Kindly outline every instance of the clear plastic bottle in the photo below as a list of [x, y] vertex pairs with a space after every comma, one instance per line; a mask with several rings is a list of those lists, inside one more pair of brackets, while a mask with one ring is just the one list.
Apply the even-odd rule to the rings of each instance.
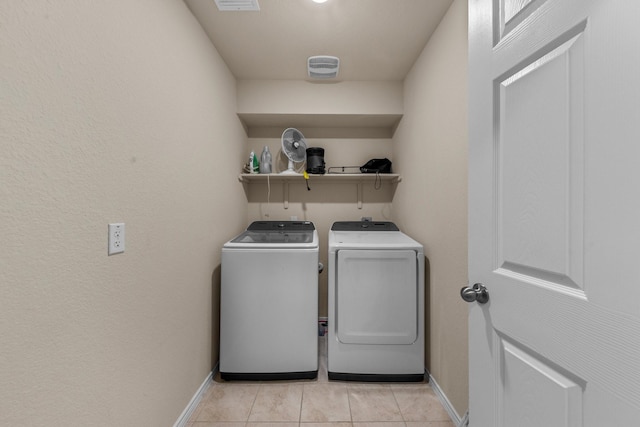
[[269, 150], [268, 146], [265, 146], [263, 150], [261, 155], [260, 168], [260, 173], [262, 174], [266, 174], [271, 173], [272, 169], [272, 161], [271, 154]]

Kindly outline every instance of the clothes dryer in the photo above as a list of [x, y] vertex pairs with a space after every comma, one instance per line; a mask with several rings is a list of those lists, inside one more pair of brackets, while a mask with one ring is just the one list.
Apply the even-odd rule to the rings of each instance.
[[422, 245], [400, 231], [396, 225], [390, 222], [363, 222], [335, 222], [330, 230], [328, 240], [329, 253], [328, 260], [328, 378], [338, 380], [379, 381], [424, 381], [424, 251]]
[[223, 380], [236, 380], [309, 379], [317, 377], [318, 365], [318, 285], [319, 247], [318, 235], [312, 222], [305, 221], [259, 221], [251, 224], [246, 231], [228, 242], [222, 247], [220, 314], [220, 372]]

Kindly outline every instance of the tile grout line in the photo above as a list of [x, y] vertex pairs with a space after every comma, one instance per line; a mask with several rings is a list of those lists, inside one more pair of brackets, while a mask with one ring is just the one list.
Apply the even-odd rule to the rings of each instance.
[[[351, 420], [351, 424], [353, 427], [353, 411], [351, 408], [351, 389], [349, 386], [349, 384], [346, 384], [347, 392], [347, 402], [349, 405], [349, 419]], [[329, 371], [328, 362], [327, 364], [327, 372]], [[328, 372], [327, 375], [329, 375]]]
[[396, 394], [394, 390], [394, 387], [390, 387], [394, 400], [395, 401], [401, 416], [403, 422], [405, 426], [406, 427], [407, 425], [407, 421], [400, 405], [396, 396]]
[[301, 418], [304, 400], [305, 390], [305, 386], [306, 385], [302, 384], [302, 388], [300, 404], [298, 420], [298, 426], [300, 426], [302, 422], [302, 420]]
[[249, 424], [252, 411], [256, 401], [259, 393], [262, 387], [262, 384], [260, 383], [259, 382], [258, 387], [256, 393], [252, 402], [250, 406], [246, 421], [245, 422], [245, 426], [247, 426]]

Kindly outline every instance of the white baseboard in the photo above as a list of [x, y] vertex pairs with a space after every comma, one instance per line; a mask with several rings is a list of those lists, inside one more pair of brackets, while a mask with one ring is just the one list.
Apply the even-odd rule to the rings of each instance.
[[434, 391], [438, 397], [442, 404], [445, 409], [456, 426], [462, 427], [466, 425], [468, 418], [466, 414], [462, 417], [456, 412], [453, 406], [444, 393], [440, 387], [435, 379], [428, 373], [430, 383]]
[[211, 385], [214, 376], [217, 371], [218, 367], [217, 364], [212, 372], [210, 372], [196, 392], [182, 413], [178, 418], [173, 427], [185, 427], [191, 416], [202, 399], [204, 395]]

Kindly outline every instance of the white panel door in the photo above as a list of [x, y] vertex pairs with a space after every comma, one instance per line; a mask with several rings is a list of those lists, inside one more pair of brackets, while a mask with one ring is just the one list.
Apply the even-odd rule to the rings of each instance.
[[627, 0], [469, 0], [470, 127], [469, 132], [469, 272], [471, 283], [482, 283], [488, 289], [489, 301], [470, 303], [469, 332], [470, 358], [470, 426], [475, 427], [591, 427], [640, 425], [640, 145], [640, 2]]
[[337, 254], [336, 297], [336, 326], [338, 341], [348, 344], [372, 344], [409, 345], [414, 343], [418, 337], [418, 266], [416, 252], [412, 250], [340, 250]]

